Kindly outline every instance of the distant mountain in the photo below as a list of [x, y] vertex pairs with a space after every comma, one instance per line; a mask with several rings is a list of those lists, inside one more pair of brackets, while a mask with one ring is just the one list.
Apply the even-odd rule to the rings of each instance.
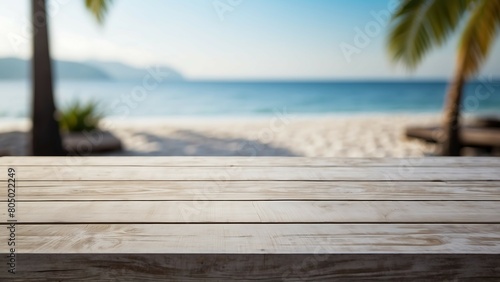
[[[102, 80], [111, 79], [111, 77], [103, 71], [88, 65], [75, 62], [63, 61], [56, 61], [54, 65], [55, 78], [60, 79], [77, 79]], [[0, 79], [26, 79], [30, 77], [30, 62], [26, 60], [15, 58], [5, 58], [0, 60]]]
[[[117, 62], [90, 61], [87, 61], [86, 64], [94, 67], [98, 69], [102, 70], [112, 78], [118, 80], [134, 80], [143, 79], [145, 75], [149, 73], [147, 69], [142, 69], [136, 68]], [[160, 66], [159, 69], [162, 73], [168, 73], [167, 80], [176, 80], [174, 81], [184, 80], [183, 76], [177, 71], [169, 67], [164, 66]]]
[[54, 70], [57, 79], [63, 80], [66, 79], [73, 79], [77, 80], [77, 79], [100, 80], [106, 80], [111, 78], [107, 73], [97, 68], [80, 63], [67, 61], [55, 61]]
[[28, 62], [23, 60], [12, 58], [3, 58], [5, 59], [0, 59], [0, 79], [18, 79], [27, 77], [28, 71]]
[[[148, 69], [139, 69], [121, 63], [111, 62], [90, 61], [86, 62], [55, 61], [54, 68], [55, 78], [61, 80], [142, 80], [148, 73]], [[0, 80], [25, 79], [30, 78], [30, 62], [26, 60], [15, 58], [0, 58]], [[176, 81], [183, 80], [183, 76], [178, 72], [168, 67], [159, 67], [160, 73], [169, 73], [167, 80], [174, 80]]]

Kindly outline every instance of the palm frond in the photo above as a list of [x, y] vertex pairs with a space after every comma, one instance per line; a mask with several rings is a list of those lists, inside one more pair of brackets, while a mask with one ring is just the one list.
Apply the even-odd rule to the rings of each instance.
[[495, 41], [496, 36], [500, 29], [500, 0], [481, 0], [474, 6], [459, 43], [459, 47], [458, 58], [463, 65], [462, 67], [465, 75], [470, 76], [476, 73], [487, 57]]
[[433, 47], [442, 45], [447, 40], [449, 36], [457, 27], [461, 19], [471, 4], [479, 0], [404, 0], [400, 5], [398, 9], [392, 17], [388, 43], [388, 50], [394, 61], [403, 63], [413, 70], [420, 63], [425, 54], [429, 52]]
[[109, 7], [113, 0], [85, 0], [85, 4], [86, 6], [89, 10], [96, 18], [99, 23], [102, 23], [107, 12]]

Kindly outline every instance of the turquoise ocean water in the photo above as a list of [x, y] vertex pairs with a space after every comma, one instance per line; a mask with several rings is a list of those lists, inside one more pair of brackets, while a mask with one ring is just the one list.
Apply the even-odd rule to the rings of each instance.
[[[75, 100], [85, 101], [90, 100], [98, 101], [104, 114], [111, 117], [170, 117], [174, 116], [189, 117], [205, 117], [268, 116], [285, 109], [287, 113], [295, 115], [322, 115], [339, 114], [344, 115], [374, 113], [433, 113], [441, 111], [446, 90], [446, 82], [254, 82], [171, 82], [154, 85], [146, 85], [141, 82], [64, 81], [56, 84], [56, 95], [57, 103], [61, 108]], [[487, 83], [469, 83], [465, 89], [464, 112], [471, 114], [500, 114], [500, 81]], [[29, 84], [25, 81], [0, 81], [0, 118], [20, 118], [29, 116], [30, 94]]]

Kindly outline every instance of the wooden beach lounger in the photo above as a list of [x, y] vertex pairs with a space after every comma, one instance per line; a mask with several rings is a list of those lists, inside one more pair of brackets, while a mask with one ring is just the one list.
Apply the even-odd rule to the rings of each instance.
[[[500, 128], [488, 127], [472, 127], [468, 126], [461, 129], [460, 140], [462, 147], [469, 149], [466, 151], [462, 151], [462, 155], [474, 156], [477, 155], [491, 155], [496, 156], [500, 155]], [[439, 137], [441, 134], [442, 129], [439, 127], [407, 127], [404, 135], [408, 138], [414, 138], [426, 141], [432, 143], [438, 143]]]
[[[461, 141], [463, 146], [477, 147], [492, 148], [500, 148], [500, 129], [496, 128], [465, 127], [461, 131]], [[407, 127], [405, 135], [410, 138], [416, 138], [424, 140], [428, 142], [436, 143], [441, 133], [441, 127]]]

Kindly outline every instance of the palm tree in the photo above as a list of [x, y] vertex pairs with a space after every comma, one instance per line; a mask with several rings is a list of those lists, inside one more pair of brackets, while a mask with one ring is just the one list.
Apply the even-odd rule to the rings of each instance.
[[[33, 47], [32, 72], [33, 90], [32, 127], [31, 153], [36, 156], [59, 156], [65, 153], [62, 146], [62, 142], [57, 119], [57, 113], [54, 101], [53, 88], [52, 70], [49, 47], [48, 25], [46, 7], [46, 0], [32, 0]], [[109, 3], [113, 0], [85, 0], [86, 7], [91, 11], [99, 22], [102, 22], [104, 16], [107, 10]]]
[[459, 137], [460, 110], [463, 88], [467, 79], [475, 75], [487, 57], [494, 42], [500, 26], [500, 0], [403, 0], [391, 20], [391, 30], [389, 36], [388, 49], [393, 59], [397, 62], [401, 62], [411, 69], [415, 69], [425, 56], [433, 47], [443, 45], [452, 33], [459, 27], [463, 27], [460, 37], [456, 59], [456, 68], [451, 82], [448, 87], [445, 108], [442, 137], [440, 141], [441, 145], [441, 154], [448, 156], [459, 156], [461, 147]]

